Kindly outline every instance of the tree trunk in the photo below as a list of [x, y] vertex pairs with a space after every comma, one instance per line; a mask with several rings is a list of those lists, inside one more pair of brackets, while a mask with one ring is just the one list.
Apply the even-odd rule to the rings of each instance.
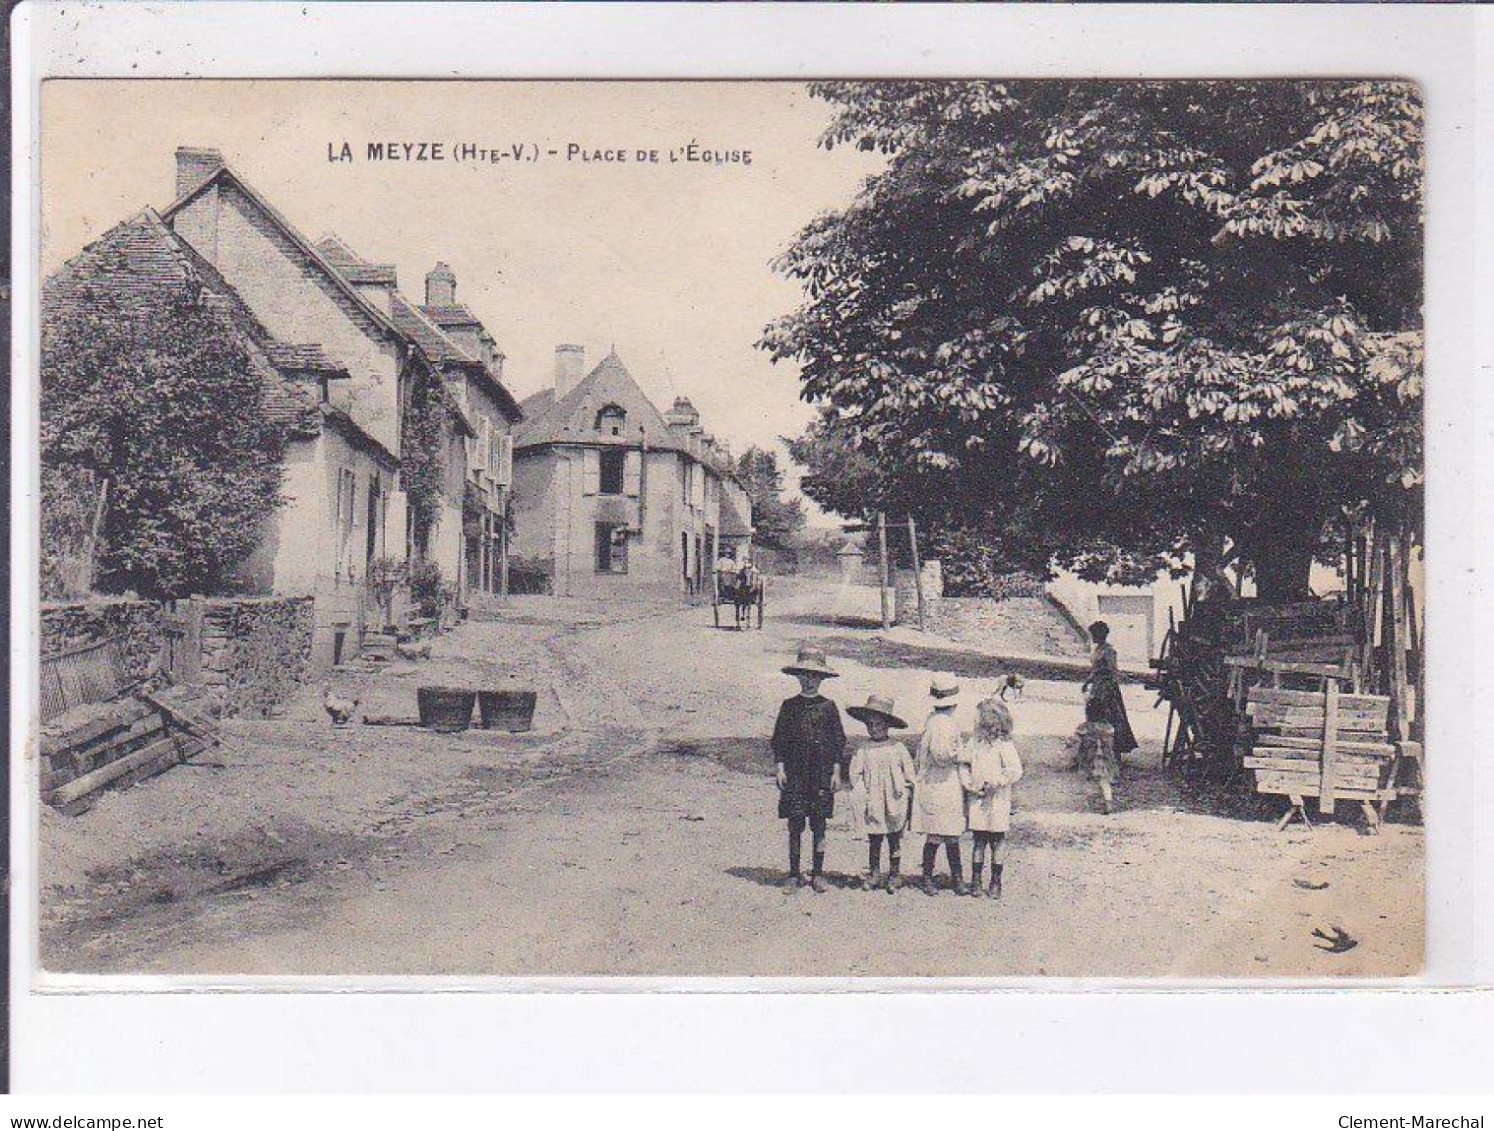
[[1315, 551], [1311, 545], [1295, 545], [1283, 540], [1257, 549], [1252, 555], [1257, 596], [1265, 602], [1282, 602], [1311, 598], [1310, 580]]

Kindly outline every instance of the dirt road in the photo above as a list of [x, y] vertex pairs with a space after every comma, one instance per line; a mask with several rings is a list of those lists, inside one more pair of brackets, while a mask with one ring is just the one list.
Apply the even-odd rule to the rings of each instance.
[[[1224, 817], [1156, 771], [1162, 720], [1139, 687], [1127, 695], [1143, 749], [1125, 775], [1118, 814], [1101, 816], [1061, 748], [1081, 713], [1077, 681], [1030, 679], [1015, 712], [1027, 775], [1020, 785], [1003, 901], [853, 890], [866, 853], [840, 814], [830, 830], [830, 892], [781, 892], [784, 847], [764, 739], [778, 702], [793, 689], [778, 667], [802, 638], [821, 642], [844, 675], [829, 687], [843, 706], [880, 690], [921, 721], [932, 670], [956, 671], [977, 698], [1004, 668], [988, 655], [885, 643], [867, 622], [866, 595], [827, 584], [780, 585], [764, 632], [713, 631], [708, 608], [626, 618], [538, 606], [499, 622], [469, 624], [441, 640], [430, 666], [368, 686], [369, 696], [404, 697], [397, 681], [443, 673], [520, 671], [554, 685], [533, 738], [443, 737], [401, 728], [328, 728], [313, 694], [282, 720], [231, 725], [231, 748], [118, 795], [76, 820], [46, 816], [43, 825], [43, 955], [50, 970], [284, 974], [940, 976], [1356, 976], [1413, 973], [1422, 963], [1422, 830], [1397, 824], [1372, 839], [1348, 823], [1277, 834], [1268, 818]], [[1319, 950], [1312, 929], [1340, 926], [1359, 944], [1342, 955]], [[1022, 625], [987, 647], [1025, 652]]]

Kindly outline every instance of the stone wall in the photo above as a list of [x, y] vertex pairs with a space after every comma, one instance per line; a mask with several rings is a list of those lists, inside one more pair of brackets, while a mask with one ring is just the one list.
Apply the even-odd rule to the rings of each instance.
[[223, 716], [266, 717], [301, 685], [309, 675], [314, 625], [314, 603], [312, 597], [205, 599], [202, 623], [202, 682], [219, 696]]
[[132, 679], [143, 681], [155, 675], [159, 669], [162, 645], [161, 608], [157, 603], [127, 598], [95, 598], [87, 601], [43, 603], [40, 615], [40, 654], [43, 658], [117, 636], [121, 638], [121, 649], [127, 669]]

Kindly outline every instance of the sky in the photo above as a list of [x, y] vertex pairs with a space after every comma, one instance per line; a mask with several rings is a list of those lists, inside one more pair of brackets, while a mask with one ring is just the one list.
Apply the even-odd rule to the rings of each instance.
[[[797, 479], [777, 438], [798, 433], [814, 411], [799, 400], [796, 369], [774, 364], [754, 346], [768, 322], [799, 304], [799, 286], [773, 272], [769, 263], [817, 213], [847, 205], [879, 159], [839, 147], [828, 154], [816, 144], [832, 112], [797, 83], [432, 82], [52, 80], [44, 84], [42, 127], [43, 271], [53, 270], [109, 228], [148, 205], [161, 209], [173, 200], [175, 147], [212, 147], [309, 238], [335, 232], [366, 260], [397, 265], [401, 291], [422, 300], [425, 274], [439, 258], [455, 270], [458, 300], [474, 309], [504, 350], [506, 382], [521, 399], [552, 381], [555, 344], [583, 343], [589, 367], [613, 347], [661, 409], [683, 394], [695, 402], [705, 426], [739, 452], [752, 444], [777, 446], [793, 487]], [[442, 144], [444, 161], [369, 161], [368, 143]], [[524, 146], [525, 161], [454, 161], [458, 145], [508, 152]], [[751, 152], [750, 163], [689, 161], [690, 143], [708, 151]], [[657, 162], [637, 162], [639, 149], [658, 152]], [[606, 150], [626, 152], [626, 162], [605, 160]], [[334, 160], [347, 142], [354, 160]], [[816, 525], [832, 521], [810, 507]]]

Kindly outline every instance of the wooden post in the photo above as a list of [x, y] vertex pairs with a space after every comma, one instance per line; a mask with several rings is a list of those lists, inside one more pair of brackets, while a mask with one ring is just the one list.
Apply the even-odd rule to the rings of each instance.
[[908, 526], [916, 591], [918, 626], [921, 632], [926, 630], [925, 607], [925, 597], [921, 573], [921, 561], [919, 553], [915, 521], [910, 514], [908, 521]]
[[1365, 661], [1362, 667], [1368, 686], [1372, 689], [1383, 685], [1375, 658], [1383, 613], [1382, 600], [1385, 556], [1377, 538], [1372, 534], [1367, 544], [1369, 571], [1368, 585], [1365, 594]]
[[879, 587], [881, 622], [884, 631], [891, 627], [891, 620], [889, 612], [888, 585], [888, 571], [886, 525], [885, 513], [877, 512]]
[[1333, 814], [1335, 805], [1337, 741], [1338, 722], [1337, 715], [1339, 694], [1337, 678], [1329, 677], [1325, 680], [1325, 694], [1324, 705], [1325, 715], [1321, 761], [1319, 811], [1323, 814]]
[[1390, 693], [1395, 715], [1395, 727], [1391, 734], [1394, 742], [1410, 740], [1407, 656], [1408, 636], [1405, 597], [1405, 584], [1402, 535], [1396, 534], [1387, 540], [1387, 566], [1390, 603], [1389, 638], [1386, 643], [1389, 655], [1388, 672], [1390, 680]]
[[717, 565], [720, 559], [720, 539], [719, 528], [721, 519], [719, 508], [718, 509], [716, 525], [712, 528], [711, 569], [713, 604], [718, 603], [720, 598], [719, 587], [719, 572]]
[[506, 599], [509, 595], [509, 552], [508, 527], [509, 488], [506, 486], [501, 489], [502, 506], [499, 515], [499, 551], [500, 597]]

